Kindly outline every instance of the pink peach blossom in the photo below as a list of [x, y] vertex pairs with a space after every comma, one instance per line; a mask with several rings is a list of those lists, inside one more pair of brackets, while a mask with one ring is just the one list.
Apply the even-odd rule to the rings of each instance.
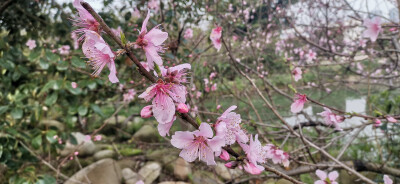
[[212, 29], [212, 31], [210, 35], [210, 38], [214, 46], [217, 50], [218, 52], [221, 48], [222, 44], [221, 40], [222, 32], [222, 27], [218, 26], [216, 28]]
[[129, 102], [133, 100], [134, 100], [135, 94], [136, 96], [136, 91], [134, 89], [130, 89], [129, 88], [128, 93], [123, 94], [123, 101], [125, 102]]
[[248, 172], [252, 174], [259, 174], [264, 170], [263, 166], [258, 165], [258, 163], [265, 163], [265, 153], [258, 138], [258, 134], [257, 133], [254, 137], [250, 136], [250, 140], [249, 145], [238, 142], [241, 147], [246, 154], [246, 158], [248, 161], [244, 167], [244, 169]]
[[156, 0], [151, 0], [149, 1], [148, 2], [148, 8], [151, 9], [155, 10], [157, 12], [159, 9], [159, 3], [158, 2], [160, 1]]
[[337, 171], [330, 172], [328, 175], [327, 173], [323, 171], [318, 169], [316, 172], [316, 175], [321, 179], [316, 181], [315, 180], [314, 184], [324, 184], [328, 183], [333, 184], [337, 184], [339, 183], [335, 181], [338, 177], [339, 175]]
[[34, 40], [29, 39], [26, 43], [26, 47], [27, 45], [29, 49], [32, 50], [36, 47], [36, 41]]
[[152, 105], [153, 103], [152, 111], [154, 116], [159, 123], [163, 124], [170, 123], [175, 113], [175, 103], [185, 103], [186, 99], [186, 87], [182, 85], [178, 84], [164, 82], [161, 80], [147, 88], [145, 92], [138, 96], [149, 102], [153, 98]]
[[363, 36], [366, 37], [371, 38], [369, 39], [373, 42], [375, 42], [379, 34], [382, 30], [381, 25], [381, 19], [379, 17], [375, 17], [372, 19], [364, 19], [364, 25], [367, 29], [363, 32]]
[[301, 68], [297, 67], [292, 71], [293, 77], [294, 75], [294, 80], [297, 81], [301, 79], [302, 77], [302, 72]]
[[97, 77], [106, 65], [107, 65], [110, 71], [110, 73], [108, 77], [110, 81], [110, 82], [115, 83], [119, 82], [119, 81], [116, 75], [117, 73], [114, 61], [115, 56], [113, 52], [109, 46], [103, 39], [100, 35], [93, 31], [88, 30], [86, 31], [85, 32], [85, 40], [83, 44], [82, 43], [82, 48], [83, 52], [88, 59], [90, 60], [89, 64], [93, 66], [94, 71], [92, 75]]
[[307, 102], [307, 96], [304, 94], [295, 94], [295, 99], [291, 106], [291, 111], [292, 113], [296, 113], [300, 112], [303, 108], [304, 107], [304, 103]]
[[[86, 34], [86, 31], [89, 30], [93, 31], [99, 34], [100, 34], [100, 25], [94, 18], [81, 4], [82, 0], [74, 0], [73, 5], [78, 11], [79, 16], [77, 17], [73, 20], [74, 24], [74, 26], [81, 27], [73, 32], [77, 34]], [[81, 40], [85, 37], [83, 36], [78, 39], [79, 40]]]
[[193, 37], [193, 30], [191, 28], [187, 28], [189, 29], [186, 29], [184, 33], [184, 37], [185, 39], [189, 39]]
[[240, 126], [241, 120], [240, 114], [236, 114], [235, 112], [231, 112], [237, 108], [237, 106], [232, 106], [226, 110], [217, 120], [216, 124], [215, 125], [216, 134], [219, 136], [224, 137], [225, 143], [227, 145], [231, 145], [235, 143], [236, 141], [238, 142], [245, 143], [249, 141], [249, 139], [246, 133], [242, 130]]
[[335, 126], [335, 129], [338, 130], [342, 130], [339, 125], [339, 123], [343, 122], [344, 118], [343, 116], [336, 115], [336, 114], [332, 112], [329, 108], [324, 107], [324, 111], [318, 114], [324, 117], [324, 120], [327, 125], [331, 125]]
[[171, 143], [174, 146], [182, 150], [179, 155], [188, 162], [192, 162], [198, 158], [203, 161], [207, 163], [207, 165], [215, 165], [214, 154], [215, 153], [221, 152], [221, 147], [225, 145], [223, 138], [218, 136], [213, 137], [213, 132], [210, 125], [206, 123], [201, 123], [199, 129], [193, 132], [185, 131], [178, 131], [172, 136]]
[[268, 144], [263, 147], [263, 151], [265, 152], [265, 159], [271, 159], [274, 164], [279, 164], [277, 163], [283, 164], [284, 167], [289, 167], [289, 154], [280, 149], [272, 144]]
[[136, 45], [142, 48], [145, 52], [145, 54], [147, 59], [148, 67], [151, 69], [155, 68], [154, 67], [154, 62], [159, 66], [163, 66], [162, 59], [158, 53], [160, 52], [164, 52], [164, 47], [163, 49], [162, 44], [168, 37], [168, 33], [161, 31], [158, 26], [155, 27], [148, 32], [146, 27], [149, 19], [150, 17], [150, 11], [148, 11], [148, 13], [144, 21], [143, 22], [141, 30], [137, 40], [136, 41]]
[[139, 10], [137, 8], [133, 8], [135, 9], [131, 12], [132, 17], [135, 18], [140, 18], [141, 15]]
[[70, 52], [70, 46], [68, 45], [64, 45], [59, 48], [58, 49], [59, 53], [62, 55], [68, 55]]

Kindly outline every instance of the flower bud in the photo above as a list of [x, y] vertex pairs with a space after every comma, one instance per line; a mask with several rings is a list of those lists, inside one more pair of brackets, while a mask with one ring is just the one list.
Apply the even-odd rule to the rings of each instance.
[[229, 154], [226, 150], [222, 149], [222, 152], [219, 157], [224, 160], [226, 161], [230, 159], [230, 158]]
[[380, 119], [376, 119], [375, 122], [375, 127], [379, 127], [381, 124], [381, 120]]
[[142, 109], [140, 114], [142, 118], [148, 118], [153, 116], [152, 109], [152, 105], [147, 105], [149, 106], [146, 106]]
[[182, 103], [180, 103], [179, 105], [178, 103], [177, 110], [178, 112], [183, 113], [187, 113], [189, 110], [188, 106], [186, 104]]
[[234, 169], [235, 168], [239, 165], [238, 164], [236, 161], [232, 161], [227, 163], [224, 165], [228, 168]]

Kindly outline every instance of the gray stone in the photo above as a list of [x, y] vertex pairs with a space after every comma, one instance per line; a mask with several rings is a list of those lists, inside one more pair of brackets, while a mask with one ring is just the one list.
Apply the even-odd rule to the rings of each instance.
[[145, 125], [141, 127], [133, 136], [134, 139], [137, 140], [145, 142], [155, 142], [159, 139], [158, 138], [159, 133], [158, 132], [153, 126], [149, 125]]
[[242, 170], [238, 169], [228, 169], [223, 163], [217, 162], [215, 169], [216, 174], [221, 177], [225, 180], [229, 180], [237, 178], [241, 175], [243, 174]]
[[140, 172], [138, 172], [141, 177], [145, 179], [143, 180], [145, 184], [150, 184], [154, 182], [160, 175], [161, 171], [161, 164], [160, 164], [156, 162], [149, 162], [138, 171]]
[[115, 152], [112, 150], [102, 150], [94, 154], [94, 156], [93, 156], [96, 161], [99, 160], [106, 158], [113, 158], [115, 156]]
[[40, 125], [43, 125], [49, 127], [54, 127], [61, 131], [64, 131], [65, 127], [64, 124], [56, 120], [48, 120], [44, 119], [46, 120], [41, 120], [40, 123]]
[[119, 167], [114, 160], [110, 159], [105, 159], [98, 161], [84, 168], [75, 174], [69, 179], [64, 183], [67, 184], [88, 183], [97, 184], [109, 184], [113, 183], [117, 184], [121, 183], [122, 179], [121, 169]]
[[140, 176], [136, 173], [134, 172], [129, 168], [124, 168], [122, 171], [122, 176], [125, 182], [125, 184], [135, 184], [140, 180], [141, 180]]
[[215, 173], [213, 173], [206, 171], [197, 171], [193, 173], [193, 184], [203, 184], [207, 183], [220, 184], [224, 184], [224, 182], [223, 182], [217, 177]]
[[68, 141], [67, 141], [64, 149], [60, 151], [61, 156], [66, 156], [73, 152], [77, 149], [78, 153], [79, 151], [79, 156], [90, 156], [94, 154], [96, 148], [94, 144], [91, 140], [86, 140], [86, 136], [79, 132], [75, 132], [71, 133], [75, 138], [78, 144], [74, 145], [72, 144]]
[[[116, 118], [113, 116], [105, 120], [105, 124], [106, 123], [110, 125], [116, 125]], [[119, 123], [123, 123], [126, 119], [126, 117], [124, 116], [120, 116], [120, 114], [117, 118]]]
[[158, 183], [160, 184], [189, 184], [189, 183], [181, 181], [165, 181], [163, 182]]
[[134, 168], [137, 163], [137, 161], [127, 158], [123, 158], [123, 159], [117, 161], [117, 163], [120, 167], [121, 169], [128, 168]]
[[191, 168], [189, 163], [183, 159], [181, 158], [179, 158], [174, 161], [173, 171], [174, 169], [174, 175], [177, 179], [182, 180], [186, 180], [191, 172]]

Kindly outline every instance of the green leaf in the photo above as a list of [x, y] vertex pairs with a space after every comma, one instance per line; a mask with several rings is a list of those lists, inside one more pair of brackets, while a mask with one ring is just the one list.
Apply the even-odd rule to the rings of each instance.
[[48, 96], [47, 97], [44, 103], [49, 106], [52, 105], [57, 101], [58, 97], [58, 93], [54, 92], [50, 95]]
[[90, 106], [93, 111], [98, 114], [102, 117], [104, 117], [104, 115], [102, 111], [99, 106], [95, 104], [91, 104]]
[[60, 61], [57, 62], [57, 68], [56, 66], [57, 70], [62, 71], [67, 70], [69, 66], [68, 62], [60, 60]]
[[71, 63], [74, 67], [81, 68], [85, 68], [86, 66], [85, 62], [77, 57], [75, 55], [73, 58], [72, 56]]
[[126, 38], [123, 32], [121, 30], [120, 34], [121, 40], [124, 45], [126, 45], [127, 41], [126, 42]]
[[50, 143], [54, 143], [58, 141], [55, 139], [54, 138], [55, 135], [57, 135], [57, 132], [54, 130], [50, 130], [46, 132], [46, 138]]
[[32, 139], [32, 143], [31, 141], [33, 147], [36, 149], [40, 148], [40, 147], [42, 144], [42, 139], [41, 135], [39, 135]]
[[163, 76], [161, 74], [161, 72], [159, 67], [155, 62], [154, 64], [154, 69], [159, 77]]
[[54, 63], [60, 60], [60, 57], [56, 54], [55, 54], [49, 50], [46, 51], [46, 56], [48, 60], [50, 63]]
[[88, 108], [82, 105], [80, 107], [79, 105], [78, 111], [79, 115], [84, 116], [87, 114], [88, 110]]
[[0, 106], [0, 115], [4, 113], [8, 110], [8, 106], [6, 105], [4, 106]]
[[43, 59], [40, 59], [39, 65], [42, 69], [47, 70], [48, 69], [50, 65], [49, 65], [48, 61], [42, 58]]
[[45, 174], [47, 175], [40, 176], [41, 180], [40, 178], [36, 183], [37, 184], [52, 184], [57, 183], [57, 181], [53, 176], [49, 175]]
[[15, 119], [21, 119], [23, 115], [23, 110], [19, 108], [16, 108], [11, 111], [11, 116]]
[[54, 88], [52, 87], [56, 84], [56, 80], [51, 80], [45, 84], [39, 94], [40, 97], [42, 95], [49, 90], [50, 88]]

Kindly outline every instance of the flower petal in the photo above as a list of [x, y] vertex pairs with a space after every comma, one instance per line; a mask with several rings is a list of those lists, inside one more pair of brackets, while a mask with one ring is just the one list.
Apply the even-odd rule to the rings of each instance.
[[331, 182], [336, 180], [337, 179], [339, 175], [337, 171], [332, 171], [334, 172], [330, 172], [328, 175], [328, 177]]
[[169, 136], [170, 135], [169, 132], [170, 128], [172, 127], [173, 123], [176, 119], [175, 115], [173, 119], [171, 122], [164, 124], [159, 123], [157, 129], [158, 127], [159, 134], [163, 137], [165, 137], [167, 135]]
[[172, 136], [171, 141], [171, 143], [174, 147], [182, 149], [190, 145], [193, 141], [194, 137], [192, 132], [186, 131], [178, 131]]
[[155, 27], [149, 31], [144, 37], [147, 40], [152, 43], [156, 46], [158, 46], [162, 44], [168, 37], [168, 33], [162, 31], [156, 27]]
[[157, 94], [155, 98], [154, 98], [152, 102], [153, 106], [153, 114], [157, 121], [158, 122], [162, 124], [165, 124], [171, 122], [175, 113], [175, 105], [173, 101], [168, 95], [164, 94]]
[[318, 169], [316, 172], [316, 174], [321, 180], [325, 180], [327, 177], [327, 176], [326, 172], [323, 171]]

